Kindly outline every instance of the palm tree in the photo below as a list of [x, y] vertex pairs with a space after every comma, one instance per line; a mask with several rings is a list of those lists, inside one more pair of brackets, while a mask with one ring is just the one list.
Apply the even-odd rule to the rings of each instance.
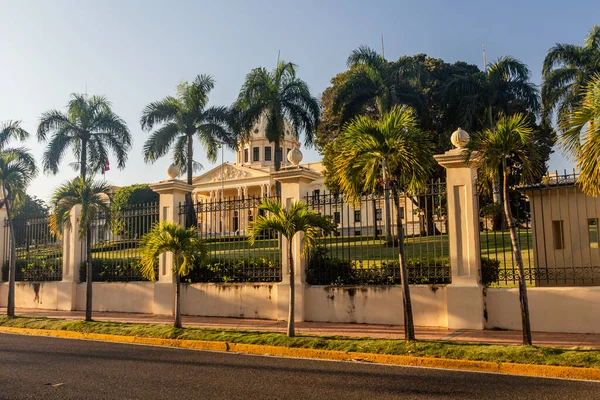
[[89, 96], [73, 93], [67, 107], [66, 113], [57, 110], [53, 110], [43, 113], [40, 119], [37, 134], [38, 141], [46, 141], [50, 132], [52, 135], [43, 156], [43, 168], [46, 173], [57, 174], [60, 163], [68, 149], [72, 150], [77, 159], [81, 177], [86, 181], [89, 168], [92, 173], [105, 171], [108, 165], [109, 150], [113, 152], [117, 160], [117, 168], [124, 169], [132, 142], [130, 133], [124, 121], [112, 111], [110, 102], [103, 96]]
[[51, 229], [55, 232], [59, 232], [66, 228], [71, 230], [71, 213], [74, 207], [79, 206], [81, 210], [78, 220], [79, 226], [79, 237], [85, 240], [86, 268], [86, 321], [92, 321], [92, 289], [93, 271], [91, 248], [91, 222], [95, 220], [99, 214], [104, 214], [106, 223], [111, 223], [108, 215], [110, 211], [109, 199], [110, 187], [107, 183], [94, 181], [93, 177], [83, 178], [79, 176], [71, 181], [67, 181], [57, 188], [53, 194], [51, 202], [53, 210], [50, 219]]
[[310, 249], [315, 245], [316, 239], [322, 235], [327, 235], [336, 229], [331, 220], [314, 212], [307, 204], [301, 201], [293, 201], [286, 210], [278, 200], [264, 198], [258, 208], [270, 213], [266, 215], [259, 215], [256, 220], [250, 225], [248, 238], [250, 245], [254, 245], [255, 241], [265, 230], [275, 230], [288, 240], [289, 280], [290, 288], [287, 336], [291, 337], [295, 336], [295, 279], [292, 240], [297, 233], [303, 233], [302, 240], [302, 254], [305, 258], [309, 253]]
[[0, 202], [0, 207], [3, 205], [6, 209], [10, 232], [9, 286], [8, 293], [7, 315], [13, 318], [15, 310], [15, 284], [16, 262], [16, 244], [12, 213], [14, 207], [24, 201], [26, 188], [37, 173], [36, 163], [34, 159], [26, 148], [20, 147], [13, 148], [7, 147], [9, 141], [13, 139], [24, 140], [30, 135], [25, 130], [21, 128], [19, 122], [8, 122], [0, 125], [0, 185], [2, 188], [2, 199]]
[[172, 253], [173, 257], [173, 272], [176, 282], [175, 307], [175, 320], [174, 325], [177, 329], [182, 327], [181, 318], [180, 296], [181, 277], [188, 275], [197, 264], [197, 262], [205, 258], [207, 254], [207, 248], [205, 243], [199, 238], [195, 227], [191, 227], [186, 229], [173, 222], [164, 221], [154, 225], [148, 234], [143, 236], [140, 243], [141, 252], [140, 271], [144, 277], [150, 280], [156, 280], [155, 266], [157, 266], [159, 254], [168, 253]]
[[[208, 75], [198, 75], [192, 83], [182, 82], [177, 86], [176, 97], [168, 96], [161, 100], [147, 105], [143, 111], [140, 121], [142, 129], [150, 131], [159, 125], [145, 142], [143, 152], [145, 161], [152, 163], [166, 154], [173, 147], [173, 161], [180, 169], [181, 173], [187, 173], [187, 184], [192, 185], [193, 172], [203, 166], [193, 160], [193, 145], [194, 137], [198, 138], [204, 149], [209, 162], [214, 163], [217, 159], [219, 146], [223, 144], [235, 149], [235, 144], [230, 129], [231, 117], [228, 108], [219, 106], [207, 108], [210, 92], [214, 87], [214, 79]], [[188, 207], [186, 222], [187, 226], [195, 225], [195, 215], [192, 211], [192, 207]], [[186, 197], [186, 205], [192, 205], [191, 192]]]
[[[472, 135], [465, 152], [467, 160], [472, 159], [478, 160], [480, 172], [486, 176], [497, 175], [502, 171], [503, 195], [506, 200], [503, 206], [505, 215], [508, 225], [512, 247], [519, 273], [519, 288], [523, 335], [523, 344], [531, 345], [532, 343], [527, 294], [524, 266], [518, 234], [516, 221], [513, 216], [508, 199], [509, 187], [509, 175], [514, 174], [519, 174], [523, 183], [533, 180], [543, 168], [543, 163], [535, 146], [534, 132], [527, 117], [522, 114], [515, 114], [511, 116], [502, 116], [493, 129], [485, 129]], [[515, 161], [519, 161], [520, 169], [514, 169]]]
[[[296, 76], [296, 65], [289, 62], [279, 61], [275, 69], [269, 73], [265, 68], [254, 68], [246, 77], [234, 107], [238, 115], [238, 127], [241, 131], [242, 139], [251, 133], [252, 126], [262, 117], [266, 117], [266, 138], [275, 145], [275, 149], [279, 149], [280, 143], [284, 138], [286, 120], [292, 125], [294, 133], [298, 139], [300, 132], [304, 132], [304, 142], [307, 147], [311, 147], [320, 118], [320, 108], [317, 99], [311, 96], [308, 85]], [[280, 171], [283, 153], [275, 157], [275, 171]], [[280, 184], [278, 181], [276, 185], [278, 196], [280, 192]]]
[[432, 155], [433, 145], [427, 136], [418, 129], [414, 111], [406, 106], [395, 106], [378, 121], [364, 116], [357, 117], [345, 126], [335, 144], [336, 155], [333, 162], [337, 167], [333, 174], [343, 194], [358, 206], [360, 196], [365, 193], [376, 193], [383, 182], [385, 192], [391, 191], [396, 211], [398, 235], [399, 261], [403, 293], [405, 338], [414, 341], [414, 327], [406, 261], [404, 254], [404, 238], [400, 208], [400, 197], [402, 192], [416, 191], [424, 186], [435, 164]]
[[600, 26], [594, 25], [587, 35], [584, 45], [580, 46], [567, 44], [557, 44], [550, 49], [545, 58], [542, 72], [543, 80], [542, 91], [543, 113], [547, 120], [556, 110], [559, 121], [564, 119], [583, 99], [582, 91], [594, 74], [600, 74]]
[[583, 192], [589, 195], [596, 196], [600, 195], [600, 73], [596, 73], [591, 79], [588, 84], [584, 86], [581, 96], [581, 100], [560, 120], [560, 126], [562, 133], [559, 137], [559, 142], [571, 157], [577, 160], [577, 168], [580, 172], [577, 179], [581, 186]]

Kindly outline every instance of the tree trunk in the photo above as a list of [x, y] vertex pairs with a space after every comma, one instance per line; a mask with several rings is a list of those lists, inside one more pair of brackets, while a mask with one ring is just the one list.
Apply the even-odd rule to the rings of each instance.
[[[197, 217], [194, 206], [191, 192], [185, 194], [185, 227], [188, 228], [197, 225]], [[187, 139], [187, 183], [192, 186], [193, 178], [193, 136], [188, 134]]]
[[387, 245], [393, 244], [393, 239], [391, 229], [391, 212], [389, 194], [390, 196], [390, 188], [387, 173], [387, 165], [385, 158], [382, 161], [382, 172], [384, 183], [384, 196], [385, 218], [385, 227], [386, 241]]
[[287, 335], [289, 337], [295, 337], [295, 279], [294, 264], [292, 246], [292, 241], [291, 237], [288, 241], [289, 272], [290, 285], [289, 308], [288, 318]]
[[504, 196], [504, 209], [508, 225], [513, 250], [519, 273], [519, 296], [521, 309], [521, 313], [523, 337], [523, 345], [532, 345], [532, 337], [530, 324], [528, 300], [524, 266], [519, 239], [517, 233], [515, 220], [513, 219], [509, 201], [508, 200], [508, 184], [506, 166], [506, 161], [503, 161], [504, 173], [504, 182], [503, 186]]
[[404, 252], [404, 237], [402, 221], [400, 210], [400, 202], [398, 190], [394, 190], [393, 196], [396, 209], [397, 219], [398, 241], [399, 259], [400, 273], [403, 298], [404, 322], [405, 340], [410, 341], [414, 341], [415, 339], [413, 314], [412, 309], [412, 305], [410, 293], [409, 280], [406, 262]]
[[5, 199], [5, 204], [7, 212], [7, 218], [9, 223], [10, 237], [10, 245], [9, 276], [8, 298], [7, 311], [7, 317], [14, 317], [15, 313], [15, 284], [16, 276], [15, 278], [16, 270], [16, 242], [14, 230], [13, 222], [10, 211], [10, 202], [8, 198]]
[[93, 270], [91, 248], [91, 232], [90, 225], [89, 222], [86, 226], [86, 287], [86, 308], [85, 321], [92, 321], [92, 315], [93, 281]]
[[177, 328], [182, 328], [181, 313], [181, 296], [180, 292], [181, 286], [181, 278], [178, 272], [180, 271], [176, 271], [175, 275], [176, 281], [175, 304], [175, 318], [174, 327]]
[[376, 241], [379, 237], [377, 226], [377, 203], [375, 199], [373, 199], [372, 202], [373, 216], [374, 238]]
[[80, 170], [80, 174], [83, 180], [85, 180], [87, 176], [87, 139], [81, 139], [81, 147]]
[[[283, 149], [279, 152], [280, 142], [278, 138], [274, 143], [275, 147], [274, 154], [275, 156], [274, 161], [274, 165], [275, 171], [279, 171], [281, 169], [281, 165], [283, 156]], [[281, 199], [281, 183], [278, 181], [275, 182], [276, 190], [276, 196]]]

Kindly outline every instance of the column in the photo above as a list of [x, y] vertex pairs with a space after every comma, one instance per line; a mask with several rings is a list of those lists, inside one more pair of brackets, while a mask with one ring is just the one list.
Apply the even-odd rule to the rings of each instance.
[[456, 148], [441, 155], [435, 156], [436, 161], [446, 169], [447, 176], [446, 180], [448, 219], [449, 251], [452, 275], [452, 283], [447, 288], [447, 304], [448, 328], [455, 329], [483, 329], [485, 324], [484, 311], [483, 288], [480, 277], [481, 261], [478, 201], [476, 186], [477, 172], [477, 154], [473, 154], [469, 163], [465, 162], [464, 147], [469, 139], [468, 134], [459, 128], [453, 135], [451, 139]]
[[76, 309], [76, 289], [79, 282], [81, 263], [85, 260], [82, 253], [86, 242], [79, 237], [79, 219], [81, 211], [81, 206], [77, 205], [70, 210], [70, 229], [64, 227], [62, 237], [63, 253], [62, 280], [57, 283], [57, 310], [71, 311]]

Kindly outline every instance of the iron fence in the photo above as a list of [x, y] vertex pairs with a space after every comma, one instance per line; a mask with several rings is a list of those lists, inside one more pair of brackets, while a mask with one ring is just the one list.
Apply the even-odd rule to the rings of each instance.
[[407, 262], [410, 283], [417, 284], [433, 283], [442, 284], [451, 282], [448, 245], [446, 185], [442, 180], [430, 182], [423, 190], [417, 193], [401, 193], [396, 202], [391, 193], [386, 201], [386, 193], [361, 196], [356, 203], [350, 202], [342, 196], [334, 193], [322, 193], [318, 190], [307, 194], [305, 200], [314, 211], [320, 214], [329, 216], [337, 226], [337, 232], [327, 237], [321, 238], [308, 260], [307, 280], [309, 284], [326, 285], [399, 284], [400, 280], [398, 229], [401, 228], [404, 235], [404, 255]]
[[[263, 198], [255, 197], [241, 198], [228, 198], [220, 200], [211, 200], [199, 201], [192, 205], [180, 204], [179, 209], [180, 220], [183, 224], [192, 207], [192, 212], [196, 215], [198, 234], [200, 238], [206, 241], [209, 250], [210, 262], [198, 266], [186, 280], [193, 282], [276, 282], [281, 281], [281, 254], [280, 237], [276, 231], [263, 231], [252, 247], [248, 241], [248, 233], [250, 225], [258, 215], [265, 215], [258, 207]], [[268, 198], [278, 200], [277, 196]]]
[[[538, 184], [511, 188], [509, 192], [509, 205], [516, 221], [517, 238], [520, 244], [526, 281], [529, 286], [559, 286], [596, 285], [600, 284], [600, 249], [598, 245], [598, 220], [600, 216], [600, 199], [583, 194], [577, 183], [577, 175], [573, 173], [569, 174], [565, 171], [562, 175], [557, 172], [546, 176]], [[505, 216], [500, 208], [493, 204], [480, 207], [482, 233], [481, 238], [482, 257], [497, 261], [482, 271], [482, 276], [488, 280], [484, 283], [499, 286], [517, 286], [519, 277], [519, 273]]]
[[[18, 217], [13, 220], [15, 238], [16, 258], [15, 281], [58, 281], [62, 279], [62, 256], [63, 250], [61, 238], [53, 234], [49, 226], [47, 215], [36, 217]], [[5, 257], [2, 264], [3, 271], [2, 275], [7, 281], [11, 246], [9, 221], [5, 218], [4, 225], [4, 251]]]

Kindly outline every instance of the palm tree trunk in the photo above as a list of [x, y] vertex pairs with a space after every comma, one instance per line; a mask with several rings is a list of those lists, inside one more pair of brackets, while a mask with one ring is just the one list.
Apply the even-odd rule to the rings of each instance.
[[391, 215], [390, 198], [389, 200], [390, 192], [390, 188], [387, 173], [387, 164], [385, 158], [382, 161], [382, 172], [384, 183], [384, 195], [385, 217], [386, 244], [391, 245], [393, 241], [391, 229]]
[[400, 210], [400, 205], [399, 192], [395, 189], [393, 195], [396, 211], [396, 215], [398, 235], [399, 264], [403, 298], [404, 322], [405, 340], [410, 341], [414, 341], [415, 339], [413, 314], [412, 309], [412, 305], [410, 293], [409, 280], [406, 261], [404, 254], [404, 237], [402, 220]]
[[9, 203], [10, 203], [8, 199], [5, 199], [5, 204], [7, 212], [7, 218], [9, 223], [10, 237], [10, 248], [9, 271], [8, 303], [7, 306], [7, 317], [14, 317], [15, 313], [15, 286], [16, 276], [15, 278], [16, 270], [16, 242], [13, 223], [10, 211]]
[[89, 222], [86, 226], [86, 287], [86, 308], [85, 321], [92, 321], [92, 309], [93, 287], [93, 270], [91, 248], [91, 232], [90, 225]]
[[80, 171], [80, 174], [83, 180], [85, 180], [87, 175], [87, 139], [81, 139]]
[[[281, 168], [281, 164], [283, 156], [283, 148], [281, 152], [279, 152], [280, 143], [280, 139], [276, 139], [274, 143], [275, 147], [274, 154], [275, 154], [275, 158], [274, 165], [275, 171], [279, 171]], [[276, 196], [281, 199], [281, 183], [278, 181], [275, 182], [276, 190]]]
[[288, 318], [287, 335], [289, 337], [295, 336], [295, 279], [294, 264], [292, 246], [292, 240], [291, 237], [288, 241], [289, 272], [290, 285], [289, 308]]
[[175, 275], [176, 277], [176, 281], [175, 304], [175, 318], [174, 327], [177, 328], [181, 328], [182, 326], [181, 315], [181, 292], [180, 294], [181, 286], [181, 279], [179, 274], [178, 272], [180, 271], [176, 271]]
[[532, 338], [529, 314], [528, 297], [524, 269], [524, 265], [519, 241], [516, 228], [516, 224], [512, 216], [512, 212], [510, 208], [510, 204], [508, 200], [508, 174], [506, 170], [506, 161], [503, 161], [504, 175], [504, 182], [503, 186], [504, 198], [504, 209], [509, 229], [512, 246], [519, 273], [519, 295], [521, 311], [523, 338], [523, 345], [532, 345]]
[[[193, 204], [192, 193], [190, 192], [185, 194], [185, 206], [186, 210], [185, 217], [185, 227], [187, 228], [197, 225], [197, 218]], [[192, 185], [193, 179], [193, 136], [188, 134], [187, 139], [187, 181], [188, 185]]]

